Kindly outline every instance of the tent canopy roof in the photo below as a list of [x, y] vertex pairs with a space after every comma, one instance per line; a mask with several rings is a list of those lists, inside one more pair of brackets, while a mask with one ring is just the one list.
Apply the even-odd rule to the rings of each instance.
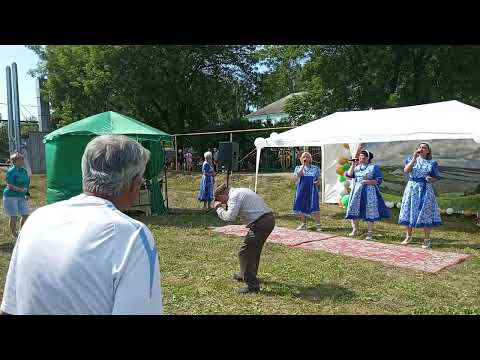
[[161, 140], [171, 140], [172, 136], [168, 134], [132, 118], [112, 111], [108, 111], [88, 117], [65, 126], [50, 133], [44, 137], [44, 143], [65, 135], [102, 135], [107, 134], [130, 135], [136, 136], [140, 139]]
[[480, 109], [462, 103], [454, 100], [429, 104], [376, 110], [337, 112], [280, 134], [274, 134], [264, 141], [255, 142], [265, 147], [321, 146], [327, 144], [381, 142], [419, 140], [448, 139], [473, 139], [480, 143]]

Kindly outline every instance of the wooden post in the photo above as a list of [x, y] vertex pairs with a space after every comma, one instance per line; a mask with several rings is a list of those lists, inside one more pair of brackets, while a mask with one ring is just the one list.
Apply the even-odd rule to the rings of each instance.
[[178, 157], [177, 140], [177, 136], [175, 136], [174, 138], [174, 142], [175, 158], [175, 168], [177, 172], [178, 170]]

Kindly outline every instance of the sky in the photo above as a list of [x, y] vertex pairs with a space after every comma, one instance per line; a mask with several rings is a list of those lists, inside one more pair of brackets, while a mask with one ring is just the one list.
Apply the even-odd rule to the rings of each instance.
[[6, 67], [11, 66], [14, 61], [17, 64], [20, 105], [21, 121], [32, 115], [36, 117], [38, 116], [35, 79], [26, 73], [31, 69], [36, 68], [37, 64], [39, 60], [37, 55], [32, 51], [28, 49], [23, 45], [0, 45], [0, 113], [3, 120], [8, 118], [7, 106], [6, 75]]

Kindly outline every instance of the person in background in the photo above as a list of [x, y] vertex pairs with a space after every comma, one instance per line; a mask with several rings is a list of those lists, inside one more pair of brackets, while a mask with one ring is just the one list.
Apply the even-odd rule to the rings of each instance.
[[307, 230], [307, 216], [314, 216], [316, 220], [316, 230], [321, 232], [319, 198], [320, 174], [320, 168], [312, 164], [312, 155], [308, 152], [304, 152], [300, 158], [302, 165], [296, 167], [293, 174], [298, 178], [296, 188], [293, 210], [295, 214], [300, 216], [301, 224], [296, 230]]
[[[275, 219], [271, 209], [265, 203], [263, 199], [250, 189], [244, 188], [228, 188], [224, 183], [215, 190], [215, 202], [214, 206], [220, 219], [232, 222], [239, 216], [241, 221], [249, 230], [245, 237], [242, 245], [238, 254], [240, 266], [240, 272], [233, 275], [234, 279], [241, 282], [245, 282], [247, 286], [240, 289], [239, 294], [254, 293], [260, 291], [259, 281], [257, 277], [261, 253], [265, 242], [275, 227]], [[227, 203], [228, 211], [221, 206]]]
[[297, 167], [297, 164], [302, 165], [302, 163], [301, 159], [302, 153], [299, 148], [295, 148], [295, 158], [296, 164], [295, 164]]
[[187, 172], [191, 173], [192, 169], [193, 161], [193, 156], [189, 149], [185, 154], [185, 158], [187, 170]]
[[383, 175], [378, 165], [370, 164], [373, 158], [373, 154], [367, 150], [361, 150], [358, 163], [352, 160], [350, 169], [345, 174], [346, 178], [353, 179], [352, 189], [345, 219], [351, 219], [352, 227], [352, 231], [348, 236], [353, 236], [357, 235], [358, 229], [358, 224], [360, 219], [368, 223], [368, 230], [366, 240], [372, 240], [373, 232], [373, 225], [375, 221], [388, 218], [390, 217], [390, 211], [385, 204], [382, 196], [378, 187], [383, 181]]
[[178, 164], [178, 169], [183, 172], [185, 169], [184, 170], [184, 165], [185, 161], [183, 151], [182, 149], [178, 149], [178, 154], [177, 158]]
[[219, 152], [217, 148], [214, 148], [213, 151], [213, 157], [214, 171], [217, 172], [215, 173], [220, 172], [219, 165]]
[[125, 215], [121, 210], [131, 207], [138, 198], [140, 188], [144, 181], [143, 176], [150, 153], [137, 142], [125, 136], [113, 135], [104, 135], [95, 138], [86, 145], [81, 164], [83, 188], [83, 194], [38, 209], [29, 218], [20, 234], [12, 255], [6, 279], [1, 310], [3, 314], [24, 315], [128, 315], [162, 314], [162, 302], [159, 264], [156, 246], [152, 234], [144, 224]]
[[208, 151], [204, 153], [204, 161], [202, 167], [202, 175], [198, 200], [203, 202], [203, 209], [207, 210], [211, 209], [211, 203], [214, 199], [214, 178], [216, 174], [213, 163], [212, 153]]
[[21, 221], [20, 226], [23, 227], [30, 213], [28, 205], [28, 201], [30, 181], [27, 171], [24, 167], [24, 157], [19, 153], [13, 153], [10, 158], [10, 162], [11, 166], [6, 173], [6, 186], [3, 193], [3, 204], [4, 212], [9, 218], [9, 225], [12, 239], [16, 240], [18, 236], [17, 223], [18, 217], [21, 217]]
[[417, 148], [413, 155], [406, 159], [405, 164], [404, 171], [408, 176], [408, 181], [404, 191], [399, 217], [398, 223], [406, 226], [406, 237], [401, 244], [405, 245], [410, 243], [412, 239], [413, 228], [423, 228], [424, 232], [424, 238], [422, 248], [431, 248], [431, 242], [430, 236], [432, 227], [441, 225], [441, 218], [432, 183], [440, 179], [440, 175], [437, 162], [432, 159], [432, 152], [430, 144], [423, 142], [417, 145]]

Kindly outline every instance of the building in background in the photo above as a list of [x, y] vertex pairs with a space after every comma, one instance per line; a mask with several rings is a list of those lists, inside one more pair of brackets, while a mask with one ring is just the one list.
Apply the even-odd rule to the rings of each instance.
[[251, 121], [260, 121], [264, 123], [271, 120], [272, 126], [276, 124], [280, 121], [288, 119], [289, 115], [283, 110], [287, 102], [291, 97], [301, 95], [304, 93], [302, 92], [297, 93], [293, 93], [286, 96], [258, 110], [246, 116]]

